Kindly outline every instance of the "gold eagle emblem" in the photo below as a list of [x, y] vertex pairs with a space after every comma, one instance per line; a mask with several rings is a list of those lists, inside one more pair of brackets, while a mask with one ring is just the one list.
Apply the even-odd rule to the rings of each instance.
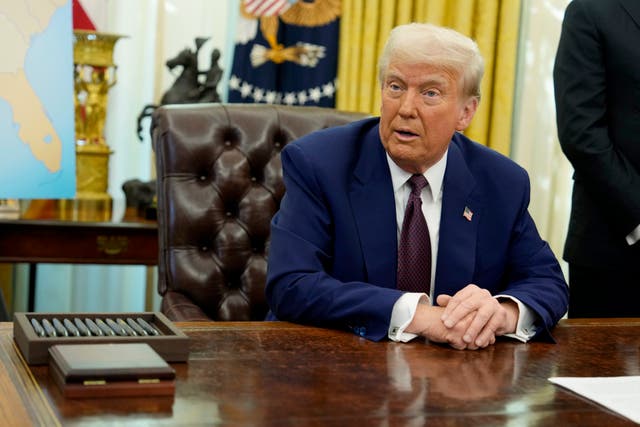
[[308, 1], [300, 0], [296, 1], [286, 0], [243, 0], [240, 5], [242, 17], [251, 20], [257, 19], [262, 34], [269, 46], [254, 45], [251, 54], [251, 62], [254, 68], [269, 60], [277, 64], [289, 61], [305, 66], [314, 67], [320, 58], [324, 57], [325, 47], [308, 43], [299, 43], [295, 45], [286, 47], [276, 41], [280, 18], [285, 23], [299, 26], [316, 27], [326, 25], [339, 17], [341, 12], [341, 0], [316, 0]]

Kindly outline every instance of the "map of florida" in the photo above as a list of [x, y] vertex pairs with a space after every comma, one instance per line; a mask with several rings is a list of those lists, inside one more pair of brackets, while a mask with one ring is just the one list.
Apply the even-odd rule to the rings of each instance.
[[13, 120], [16, 125], [19, 139], [29, 146], [35, 158], [43, 163], [49, 171], [56, 172], [61, 168], [62, 143], [48, 116], [44, 106], [26, 77], [24, 70], [25, 60], [31, 38], [45, 30], [49, 24], [51, 18], [58, 8], [66, 4], [68, 0], [23, 0], [19, 1], [0, 1], [0, 38], [3, 42], [2, 52], [4, 57], [0, 64], [0, 95], [13, 110]]

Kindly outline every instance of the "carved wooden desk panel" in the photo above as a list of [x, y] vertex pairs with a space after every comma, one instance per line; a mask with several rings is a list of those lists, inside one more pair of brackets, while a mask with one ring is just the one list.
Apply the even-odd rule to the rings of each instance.
[[0, 381], [12, 393], [0, 400], [0, 415], [11, 409], [26, 414], [34, 421], [56, 419], [63, 425], [90, 424], [280, 426], [400, 426], [411, 425], [448, 426], [491, 425], [566, 426], [621, 426], [633, 424], [623, 418], [548, 382], [549, 376], [607, 376], [640, 374], [640, 319], [586, 321], [578, 320], [562, 321], [553, 333], [559, 344], [499, 342], [491, 348], [475, 352], [459, 351], [418, 341], [406, 344], [389, 342], [374, 343], [345, 332], [306, 327], [278, 322], [214, 323], [187, 323], [177, 324], [192, 339], [189, 363], [173, 365], [178, 374], [175, 398], [99, 399], [65, 400], [48, 376], [48, 368], [44, 366], [27, 367], [20, 363], [11, 342], [11, 323], [0, 326], [1, 360], [5, 366]]

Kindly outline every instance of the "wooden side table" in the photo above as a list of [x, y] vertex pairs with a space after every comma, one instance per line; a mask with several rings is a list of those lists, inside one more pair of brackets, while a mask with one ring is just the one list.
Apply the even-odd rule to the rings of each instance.
[[[34, 298], [38, 263], [98, 264], [121, 265], [143, 265], [152, 266], [157, 265], [158, 251], [157, 225], [155, 221], [99, 222], [86, 222], [48, 219], [10, 219], [0, 220], [0, 262], [23, 262], [29, 264], [29, 289], [28, 310], [33, 311], [35, 304]], [[154, 288], [147, 279], [146, 305], [148, 309]]]

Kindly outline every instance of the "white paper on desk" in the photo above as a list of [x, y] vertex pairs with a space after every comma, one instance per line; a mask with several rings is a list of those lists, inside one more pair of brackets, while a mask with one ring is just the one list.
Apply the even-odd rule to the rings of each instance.
[[637, 423], [640, 423], [640, 407], [637, 402], [640, 402], [640, 376], [623, 376], [619, 377], [553, 377], [548, 379], [553, 383], [566, 388], [607, 408]]

